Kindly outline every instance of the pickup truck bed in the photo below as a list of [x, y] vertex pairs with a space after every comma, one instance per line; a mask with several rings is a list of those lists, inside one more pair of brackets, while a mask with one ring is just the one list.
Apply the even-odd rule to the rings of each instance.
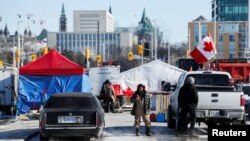
[[[211, 79], [211, 85], [203, 85], [195, 84], [198, 91], [198, 95], [199, 99], [198, 104], [196, 111], [197, 122], [203, 122], [207, 124], [244, 124], [245, 122], [244, 96], [242, 91], [236, 91], [233, 86], [226, 86], [227, 84], [219, 86], [214, 85]], [[228, 73], [224, 72], [215, 72], [205, 73], [201, 71], [195, 71], [193, 72], [187, 72], [180, 76], [177, 85], [176, 90], [172, 93], [170, 101], [170, 106], [168, 110], [168, 121], [169, 127], [174, 127], [178, 121], [178, 101], [179, 89], [183, 86], [185, 81], [188, 76], [192, 76], [198, 79], [213, 78], [213, 75], [217, 75], [214, 78], [218, 78], [220, 74], [225, 80], [228, 79], [228, 80], [232, 77]], [[199, 83], [204, 83], [203, 80], [199, 80]]]

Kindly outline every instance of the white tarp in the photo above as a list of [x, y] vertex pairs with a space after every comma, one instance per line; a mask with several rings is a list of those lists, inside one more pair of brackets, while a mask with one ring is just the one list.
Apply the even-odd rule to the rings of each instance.
[[179, 77], [183, 72], [186, 72], [183, 70], [163, 62], [159, 60], [154, 60], [156, 61], [153, 61], [138, 67], [121, 73], [121, 74], [113, 76], [109, 80], [115, 84], [119, 84], [122, 91], [126, 90], [128, 88], [132, 89], [134, 91], [136, 90], [136, 86], [140, 83], [144, 84], [146, 86], [146, 90], [149, 91], [159, 91], [161, 88], [161, 81], [164, 81], [169, 82], [172, 84], [176, 84]]

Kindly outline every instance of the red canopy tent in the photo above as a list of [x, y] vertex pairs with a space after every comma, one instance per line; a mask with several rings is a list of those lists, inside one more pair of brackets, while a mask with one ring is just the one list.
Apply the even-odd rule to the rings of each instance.
[[19, 73], [20, 71], [20, 75], [80, 75], [85, 73], [85, 69], [79, 65], [71, 61], [59, 53], [54, 49], [48, 53], [37, 60], [26, 65], [20, 68]]
[[55, 50], [51, 50], [51, 51], [37, 60], [28, 64], [24, 66], [19, 69], [20, 73], [19, 78], [18, 97], [17, 112], [19, 114], [27, 113], [31, 109], [37, 109], [52, 95], [56, 93], [71, 92], [91, 92], [91, 87], [89, 79], [85, 72], [84, 68], [77, 64], [71, 61], [59, 53]]

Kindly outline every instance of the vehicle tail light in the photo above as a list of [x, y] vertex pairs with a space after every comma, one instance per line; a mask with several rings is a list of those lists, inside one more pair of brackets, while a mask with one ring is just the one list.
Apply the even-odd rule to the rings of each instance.
[[47, 116], [46, 113], [42, 113], [41, 124], [41, 128], [45, 128], [46, 120]]
[[96, 114], [96, 126], [97, 128], [101, 126], [101, 120], [100, 115], [97, 111]]
[[244, 95], [241, 95], [240, 106], [245, 106], [245, 100]]

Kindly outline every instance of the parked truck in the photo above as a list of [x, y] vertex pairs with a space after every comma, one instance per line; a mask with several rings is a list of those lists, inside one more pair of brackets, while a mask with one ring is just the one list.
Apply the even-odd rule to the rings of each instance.
[[237, 81], [241, 81], [245, 83], [249, 83], [250, 77], [249, 78], [250, 72], [250, 63], [245, 59], [229, 59], [231, 60], [225, 59], [218, 59], [218, 60], [213, 61], [211, 66], [215, 67], [214, 68], [214, 70], [223, 71], [230, 73], [233, 79]]
[[172, 128], [176, 127], [176, 123], [178, 123], [178, 103], [179, 89], [183, 86], [185, 81], [187, 77], [192, 76], [195, 80], [195, 86], [197, 87], [199, 100], [198, 105], [196, 111], [197, 122], [203, 122], [207, 124], [245, 124], [246, 120], [244, 107], [245, 103], [244, 95], [242, 91], [238, 91], [234, 89], [234, 87], [229, 85], [229, 80], [232, 78], [228, 72], [212, 71], [189, 71], [191, 72], [186, 72], [181, 75], [178, 80], [175, 91], [171, 95], [170, 101], [170, 105], [168, 108], [168, 127]]
[[15, 102], [16, 94], [15, 92], [16, 84], [17, 81], [16, 80], [17, 73], [16, 69], [12, 67], [8, 67], [4, 66], [5, 67], [0, 67], [0, 114], [10, 114], [14, 112]]
[[100, 67], [90, 68], [89, 71], [89, 78], [91, 82], [92, 90], [91, 88], [92, 93], [98, 97], [100, 96], [100, 93], [103, 83], [104, 82], [112, 76], [120, 74], [120, 66], [103, 66], [105, 67]]
[[[230, 73], [230, 74], [235, 81], [239, 80], [245, 83], [250, 83], [250, 64], [248, 60], [246, 59], [215, 59], [215, 60], [211, 62], [210, 67], [211, 70], [222, 71]], [[177, 64], [178, 67], [187, 71], [191, 71], [190, 70], [194, 71], [198, 70], [203, 69], [203, 64], [199, 64], [193, 59], [179, 59], [178, 63]]]

